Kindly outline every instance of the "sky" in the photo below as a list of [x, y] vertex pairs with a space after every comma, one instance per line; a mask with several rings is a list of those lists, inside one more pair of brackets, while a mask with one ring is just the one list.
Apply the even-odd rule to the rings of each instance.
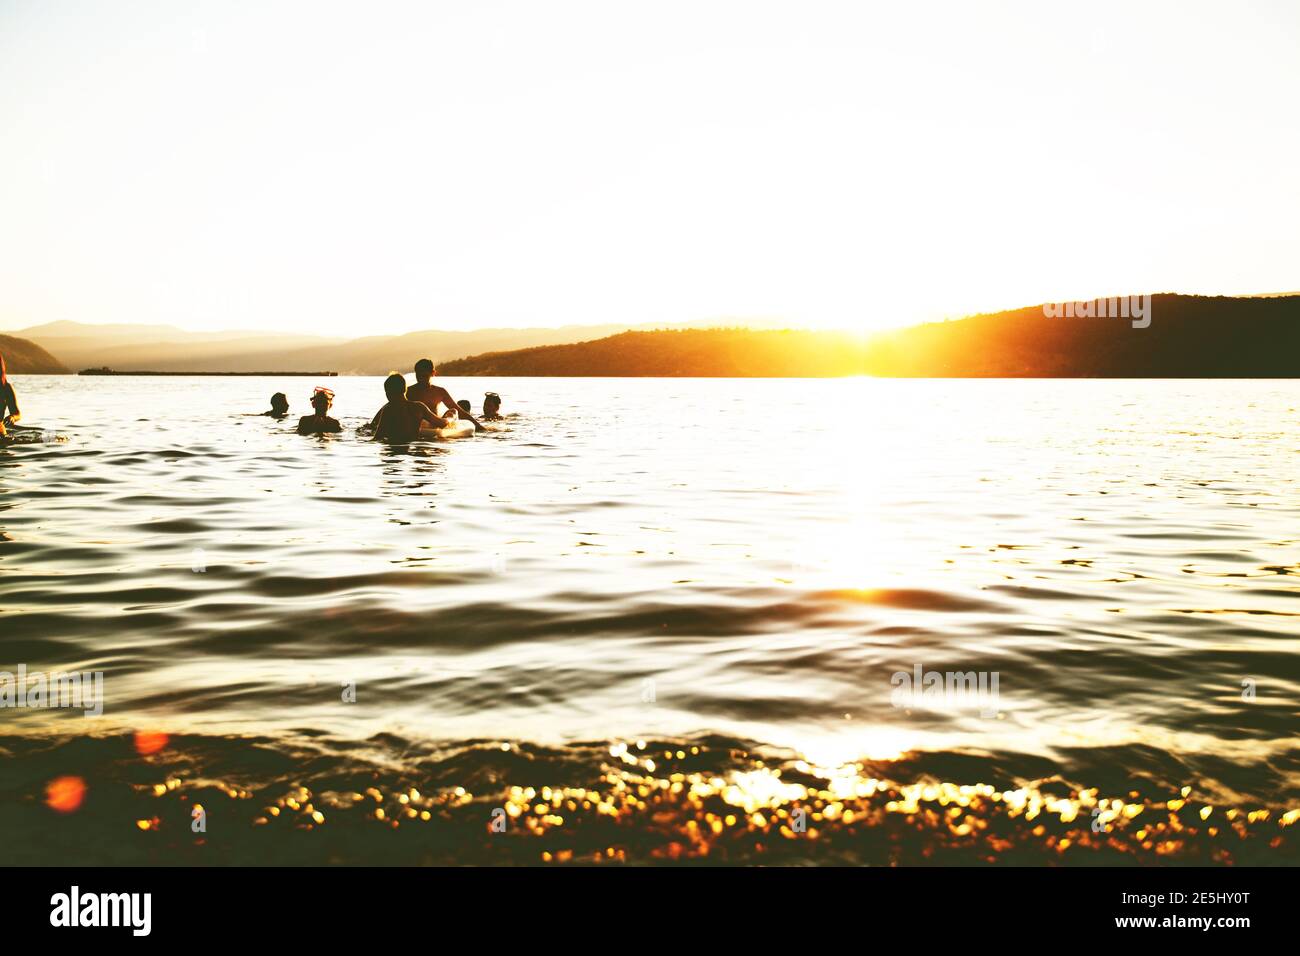
[[340, 335], [506, 326], [759, 320], [865, 330], [1040, 302], [1157, 291], [1235, 294], [1300, 290], [1300, 3], [1278, 2], [895, 3], [729, 0], [678, 2], [268, 2], [0, 0], [0, 329], [53, 321], [169, 323], [192, 329], [258, 328]]

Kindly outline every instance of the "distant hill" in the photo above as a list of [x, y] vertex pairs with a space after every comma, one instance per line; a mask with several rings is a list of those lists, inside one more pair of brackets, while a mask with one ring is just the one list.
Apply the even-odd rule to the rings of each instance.
[[74, 369], [107, 366], [121, 370], [204, 371], [252, 371], [281, 367], [274, 362], [264, 363], [287, 351], [343, 341], [316, 336], [242, 330], [214, 332], [191, 332], [173, 326], [120, 324], [100, 325], [61, 321], [20, 330], [20, 334], [44, 347]]
[[1047, 317], [1039, 306], [912, 327], [876, 337], [865, 362], [870, 374], [900, 376], [1009, 377], [1300, 377], [1300, 296], [1216, 297], [1161, 294], [1151, 297], [1149, 328], [1135, 328], [1124, 318]]
[[631, 331], [592, 341], [493, 353], [442, 363], [438, 373], [450, 376], [492, 375], [496, 376], [679, 377], [791, 377], [856, 375], [865, 373], [865, 338], [851, 333], [730, 328]]
[[[552, 328], [494, 328], [465, 331], [424, 330], [400, 335], [380, 335], [346, 339], [263, 331], [189, 332], [170, 325], [100, 325], [60, 321], [23, 329], [16, 333], [41, 345], [74, 369], [107, 367], [119, 371], [213, 372], [298, 371], [334, 370], [344, 374], [383, 374], [393, 369], [409, 372], [417, 359], [427, 357], [437, 363], [463, 355], [590, 340], [626, 331], [628, 324], [574, 325]], [[762, 319], [747, 324], [764, 324]]]
[[331, 369], [346, 374], [384, 374], [393, 370], [410, 372], [415, 361], [427, 357], [437, 364], [455, 356], [490, 350], [510, 349], [570, 342], [612, 334], [624, 330], [626, 325], [603, 325], [599, 326], [569, 326], [557, 328], [511, 328], [483, 329], [464, 332], [431, 330], [415, 332], [397, 336], [377, 336], [354, 339], [340, 344], [288, 351], [280, 354], [280, 368]]
[[20, 330], [20, 334], [52, 352], [74, 369], [106, 366], [118, 371], [145, 370], [178, 372], [249, 371], [275, 370], [292, 371], [336, 370], [344, 374], [382, 374], [394, 369], [409, 371], [417, 358], [427, 357], [436, 362], [468, 353], [570, 342], [608, 335], [626, 329], [627, 325], [571, 326], [556, 328], [497, 328], [464, 332], [431, 330], [403, 334], [343, 339], [269, 332], [239, 331], [196, 333], [165, 325], [96, 325], [62, 321]]
[[885, 376], [978, 377], [1300, 377], [1300, 295], [1276, 294], [1236, 297], [1207, 297], [1164, 294], [1152, 297], [1150, 327], [1134, 329], [1126, 318], [1047, 317], [1041, 305], [932, 323], [869, 336], [848, 333], [753, 328], [678, 327], [653, 330], [617, 325], [485, 329], [463, 332], [433, 330], [344, 340], [258, 331], [193, 333], [167, 326], [100, 326], [60, 321], [20, 332], [56, 365], [179, 372], [336, 371], [345, 374], [382, 374], [390, 370], [409, 372], [416, 358], [431, 357], [443, 374], [476, 375], [814, 377], [868, 374]]
[[230, 330], [203, 332], [188, 331], [175, 326], [158, 324], [152, 325], [127, 323], [109, 324], [96, 324], [62, 320], [31, 327], [21, 330], [25, 335], [44, 338], [51, 337], [67, 338], [88, 337], [102, 340], [135, 341], [188, 339], [195, 341], [218, 341], [261, 336], [272, 337], [284, 334], [271, 331], [249, 330]]
[[4, 356], [7, 374], [65, 374], [70, 370], [42, 347], [26, 339], [8, 335], [0, 334], [0, 353]]
[[440, 372], [447, 375], [568, 376], [828, 377], [860, 374], [907, 377], [1300, 377], [1300, 296], [1246, 297], [1203, 297], [1166, 294], [1151, 297], [1151, 326], [1135, 329], [1127, 318], [1048, 317], [1039, 306], [922, 325], [868, 337], [832, 332], [725, 329], [632, 332], [575, 344], [490, 353], [442, 363]]

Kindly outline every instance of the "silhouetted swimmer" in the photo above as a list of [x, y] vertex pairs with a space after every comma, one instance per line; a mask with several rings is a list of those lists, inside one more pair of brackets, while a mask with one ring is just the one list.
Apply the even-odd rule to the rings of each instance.
[[22, 419], [13, 384], [8, 380], [3, 354], [0, 352], [0, 438], [8, 437], [7, 427], [15, 424]]
[[414, 367], [417, 382], [408, 391], [408, 398], [423, 403], [436, 413], [439, 402], [448, 409], [442, 416], [444, 425], [450, 423], [458, 414], [473, 423], [477, 430], [483, 430], [480, 422], [474, 418], [469, 409], [460, 405], [445, 388], [432, 384], [431, 379], [437, 373], [430, 359], [425, 358], [417, 361]]
[[461, 399], [463, 400], [458, 400], [457, 404], [462, 412], [467, 413], [471, 413], [471, 403], [467, 400]]
[[403, 376], [394, 372], [385, 379], [384, 388], [388, 401], [377, 413], [373, 422], [375, 440], [399, 443], [410, 442], [419, 436], [421, 424], [427, 421], [433, 428], [441, 428], [447, 424], [447, 420], [437, 415], [424, 403], [407, 399], [407, 387]]
[[287, 397], [284, 393], [278, 392], [271, 397], [270, 402], [271, 406], [270, 410], [260, 414], [267, 417], [273, 417], [279, 419], [286, 417], [289, 410], [289, 403]]
[[499, 420], [503, 417], [500, 414], [501, 400], [499, 395], [494, 392], [486, 392], [483, 404], [483, 418], [486, 420]]
[[340, 423], [328, 415], [334, 393], [330, 390], [322, 387], [316, 387], [310, 399], [315, 414], [301, 417], [298, 427], [298, 433], [303, 435], [323, 433], [337, 433], [342, 431]]

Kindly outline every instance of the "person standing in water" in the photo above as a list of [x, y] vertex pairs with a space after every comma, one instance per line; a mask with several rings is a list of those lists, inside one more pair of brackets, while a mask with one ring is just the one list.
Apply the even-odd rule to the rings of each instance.
[[439, 402], [446, 406], [447, 411], [443, 415], [444, 425], [458, 414], [473, 423], [478, 431], [485, 430], [480, 422], [466, 409], [462, 409], [446, 389], [432, 383], [431, 378], [437, 373], [430, 359], [424, 358], [415, 363], [414, 370], [417, 381], [407, 391], [407, 399], [425, 403], [436, 415]]
[[3, 354], [0, 352], [0, 438], [7, 436], [7, 428], [21, 420], [21, 414], [13, 385], [8, 379]]
[[377, 413], [372, 423], [374, 430], [374, 439], [395, 443], [407, 443], [419, 437], [422, 423], [427, 421], [434, 428], [445, 427], [447, 420], [438, 416], [423, 402], [410, 400], [404, 377], [397, 373], [392, 373], [385, 379], [384, 388], [388, 401]]
[[335, 419], [329, 416], [328, 412], [332, 404], [333, 392], [327, 388], [316, 387], [310, 400], [315, 413], [309, 416], [302, 416], [297, 429], [298, 433], [304, 435], [324, 433], [338, 433], [342, 431], [340, 423]]

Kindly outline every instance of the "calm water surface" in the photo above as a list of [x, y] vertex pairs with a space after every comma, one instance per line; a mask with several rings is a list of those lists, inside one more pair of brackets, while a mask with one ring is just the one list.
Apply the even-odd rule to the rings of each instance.
[[[484, 389], [502, 391], [508, 420], [475, 439], [388, 448], [355, 435], [383, 400], [380, 378], [330, 379], [344, 435], [300, 438], [292, 429], [315, 382], [304, 378], [15, 378], [27, 424], [54, 428], [68, 440], [0, 449], [0, 668], [104, 672], [104, 715], [25, 709], [2, 710], [7, 774], [0, 817], [31, 834], [30, 858], [65, 834], [95, 837], [96, 861], [373, 861], [629, 859], [908, 861], [1056, 860], [1071, 852], [1204, 862], [1296, 860], [1285, 814], [1300, 803], [1300, 485], [1300, 382], [459, 379], [443, 383], [479, 408]], [[997, 673], [997, 698], [900, 703], [892, 675], [917, 671]], [[87, 787], [77, 811], [55, 815], [42, 788], [63, 774]], [[226, 826], [195, 845], [185, 814], [198, 801]], [[292, 422], [251, 417], [277, 389], [291, 396]], [[499, 805], [518, 832], [494, 835], [487, 823]], [[165, 747], [144, 755], [135, 733], [167, 734]], [[811, 811], [817, 850], [789, 814]]]

